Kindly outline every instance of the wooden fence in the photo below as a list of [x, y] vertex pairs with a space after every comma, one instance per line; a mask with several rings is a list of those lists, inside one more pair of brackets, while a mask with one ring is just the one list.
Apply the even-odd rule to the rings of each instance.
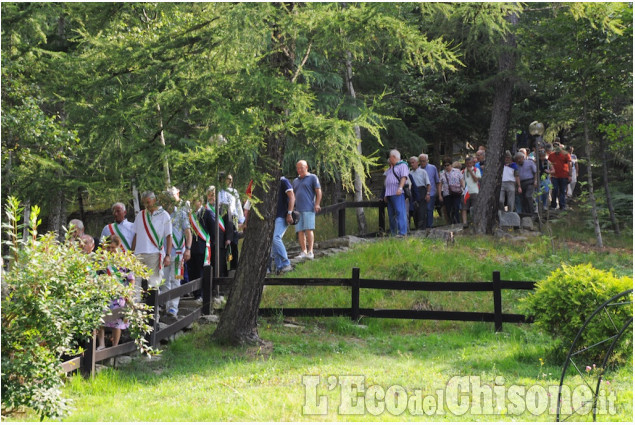
[[[351, 288], [351, 306], [346, 308], [259, 308], [259, 315], [266, 317], [281, 314], [288, 317], [320, 317], [347, 316], [357, 322], [361, 317], [485, 322], [494, 323], [495, 332], [502, 331], [502, 323], [530, 323], [534, 320], [519, 314], [503, 314], [502, 309], [502, 290], [533, 290], [536, 282], [520, 281], [502, 281], [498, 271], [493, 272], [492, 281], [486, 282], [419, 282], [366, 279], [360, 279], [360, 268], [353, 268], [351, 278], [336, 278], [324, 279], [302, 278], [291, 279], [277, 278], [265, 278], [264, 285], [270, 286], [335, 286]], [[360, 304], [360, 293], [362, 289], [415, 291], [432, 292], [491, 292], [493, 312], [430, 311], [362, 308]], [[213, 286], [228, 288], [233, 284], [233, 278], [224, 278], [214, 279], [211, 266], [205, 266], [203, 277], [161, 294], [155, 289], [149, 291], [143, 301], [153, 307], [163, 305], [169, 300], [200, 289], [202, 293], [203, 305], [187, 315], [161, 330], [158, 324], [158, 309], [154, 307], [151, 322], [152, 330], [146, 337], [151, 346], [158, 347], [160, 341], [167, 338], [190, 325], [202, 315], [211, 315]], [[134, 341], [97, 351], [95, 336], [85, 345], [83, 354], [65, 362], [62, 366], [66, 373], [79, 369], [85, 375], [93, 375], [95, 371], [95, 363], [104, 360], [135, 351], [136, 347]]]
[[351, 208], [367, 207], [368, 208], [379, 208], [378, 220], [379, 234], [386, 232], [386, 210], [387, 204], [382, 200], [377, 201], [363, 201], [359, 202], [345, 201], [322, 208], [318, 215], [337, 212], [338, 222], [338, 236], [342, 237], [346, 235], [346, 209]]
[[[335, 286], [351, 288], [351, 306], [344, 308], [259, 308], [259, 316], [273, 316], [281, 313], [288, 317], [319, 317], [348, 316], [354, 321], [358, 321], [361, 317], [382, 318], [437, 320], [488, 322], [494, 323], [495, 332], [502, 331], [502, 323], [532, 323], [533, 319], [520, 314], [502, 313], [502, 290], [533, 290], [536, 282], [526, 281], [505, 281], [500, 279], [500, 272], [494, 271], [490, 282], [425, 282], [360, 279], [360, 268], [353, 268], [351, 278], [335, 278], [325, 279], [303, 278], [288, 279], [284, 278], [266, 278], [264, 284], [268, 286]], [[427, 311], [415, 310], [396, 310], [360, 308], [360, 289], [396, 290], [432, 292], [490, 292], [492, 296], [492, 312]], [[220, 278], [215, 281], [221, 286], [228, 286], [232, 284], [232, 280], [228, 278]]]
[[[164, 305], [168, 300], [179, 297], [197, 290], [202, 290], [203, 305], [184, 317], [160, 330], [158, 308], [154, 308], [150, 323], [152, 330], [146, 337], [151, 347], [158, 347], [160, 341], [167, 338], [190, 325], [202, 315], [211, 315], [212, 297], [212, 276], [213, 270], [209, 265], [203, 268], [203, 277], [189, 282], [169, 291], [159, 294], [159, 290], [151, 289], [144, 298], [144, 303], [153, 307]], [[63, 370], [68, 373], [78, 369], [85, 375], [93, 375], [95, 370], [95, 363], [135, 351], [137, 348], [133, 340], [132, 341], [98, 351], [96, 349], [96, 339], [94, 335], [83, 347], [83, 354], [67, 361], [62, 364]], [[145, 279], [143, 283], [144, 289], [148, 289]]]

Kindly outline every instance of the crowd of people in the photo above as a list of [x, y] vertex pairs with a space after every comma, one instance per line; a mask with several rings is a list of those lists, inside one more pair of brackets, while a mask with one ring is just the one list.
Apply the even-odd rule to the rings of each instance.
[[[209, 186], [204, 194], [187, 200], [181, 199], [179, 188], [171, 187], [157, 197], [153, 191], [143, 192], [140, 197], [143, 209], [137, 213], [134, 222], [128, 221], [126, 207], [122, 202], [114, 203], [111, 209], [114, 221], [103, 227], [99, 240], [84, 233], [84, 225], [81, 220], [73, 219], [69, 224], [72, 240], [76, 240], [86, 254], [96, 251], [99, 246], [107, 250], [131, 251], [151, 272], [147, 280], [149, 288], [157, 288], [161, 293], [169, 291], [184, 283], [201, 277], [204, 266], [215, 265], [216, 253], [215, 231], [217, 226], [219, 234], [218, 252], [219, 276], [225, 277], [238, 266], [238, 242], [246, 226], [251, 204], [250, 198], [243, 204], [239, 193], [233, 186], [233, 178], [230, 174], [226, 180], [226, 187], [218, 192], [219, 213], [216, 209], [216, 186]], [[275, 268], [271, 272], [282, 273], [293, 269], [282, 239], [289, 225], [294, 224], [301, 249], [298, 259], [313, 260], [315, 216], [321, 209], [322, 192], [318, 177], [308, 171], [308, 163], [301, 159], [296, 165], [298, 176], [292, 182], [281, 176], [271, 255]], [[127, 324], [121, 321], [119, 310], [124, 307], [121, 300], [112, 300], [104, 328], [98, 330], [98, 349], [105, 349], [105, 330], [110, 328], [112, 345], [117, 345], [123, 329], [127, 329]], [[136, 297], [140, 296], [142, 279], [115, 267], [106, 271], [121, 277], [122, 284], [134, 285]], [[173, 298], [160, 308], [163, 314], [172, 319], [178, 318], [180, 298]], [[198, 290], [192, 294], [197, 304], [202, 304], [202, 294]], [[216, 302], [222, 302], [222, 297], [218, 292], [214, 294]], [[247, 198], [251, 197], [251, 183], [247, 192]]]
[[[141, 194], [142, 209], [133, 222], [128, 221], [125, 203], [117, 202], [112, 207], [113, 222], [105, 225], [98, 240], [85, 233], [81, 220], [71, 220], [71, 227], [84, 252], [89, 253], [101, 245], [104, 249], [130, 251], [149, 269], [148, 287], [166, 292], [188, 281], [200, 278], [205, 265], [215, 265], [218, 250], [219, 276], [224, 277], [238, 266], [238, 241], [246, 227], [251, 205], [250, 199], [243, 204], [239, 193], [233, 186], [233, 178], [230, 174], [226, 180], [226, 187], [218, 192], [219, 212], [216, 211], [216, 186], [209, 186], [204, 195], [181, 200], [179, 188], [171, 187], [161, 194], [161, 201], [151, 190]], [[447, 224], [461, 224], [468, 227], [468, 214], [478, 198], [481, 181], [486, 164], [486, 150], [482, 145], [474, 155], [468, 155], [463, 164], [445, 156], [440, 170], [430, 162], [427, 154], [410, 157], [406, 163], [398, 150], [390, 150], [385, 176], [383, 198], [387, 205], [391, 234], [401, 238], [409, 232], [411, 218], [416, 229], [433, 228], [435, 208]], [[576, 157], [557, 140], [552, 144], [545, 144], [537, 160], [523, 148], [513, 155], [508, 151], [505, 155], [499, 203], [499, 210], [533, 214], [536, 191], [541, 206], [546, 209], [549, 196], [552, 208], [566, 209], [566, 197], [572, 195], [578, 173]], [[280, 179], [271, 255], [274, 264], [269, 271], [279, 273], [290, 271], [292, 267], [282, 239], [290, 225], [294, 225], [300, 249], [297, 259], [313, 259], [315, 216], [321, 209], [322, 191], [318, 177], [308, 171], [308, 162], [301, 160], [296, 163], [297, 176], [292, 182], [283, 175]], [[130, 275], [127, 271], [113, 269], [121, 278], [123, 284], [135, 285], [135, 295], [139, 297], [141, 279]], [[180, 298], [173, 298], [161, 308], [169, 318], [178, 318]], [[126, 324], [115, 319], [105, 323], [112, 331], [115, 345]], [[121, 300], [112, 300], [111, 310], [122, 309]], [[104, 348], [104, 328], [98, 332], [100, 348]], [[197, 303], [202, 303], [200, 290], [192, 294]], [[218, 248], [214, 237], [217, 226], [219, 231]], [[221, 294], [215, 293], [215, 301], [222, 302]], [[250, 198], [250, 185], [247, 194]]]
[[[387, 205], [391, 234], [397, 237], [404, 237], [410, 229], [410, 222], [412, 218], [414, 229], [421, 230], [434, 227], [434, 210], [438, 210], [439, 220], [444, 219], [445, 224], [462, 224], [464, 228], [469, 227], [468, 217], [478, 198], [486, 162], [486, 148], [480, 145], [475, 154], [466, 156], [463, 163], [444, 157], [440, 169], [429, 163], [428, 154], [410, 157], [407, 162], [402, 160], [400, 152], [394, 149], [389, 152], [388, 167], [384, 173], [384, 187], [383, 198]], [[572, 146], [565, 147], [557, 137], [553, 143], [543, 143], [538, 151], [538, 160], [534, 153], [522, 148], [514, 154], [506, 150], [499, 199], [499, 210], [521, 214], [536, 214], [538, 208], [567, 210], [567, 199], [572, 197], [579, 173], [577, 161]]]

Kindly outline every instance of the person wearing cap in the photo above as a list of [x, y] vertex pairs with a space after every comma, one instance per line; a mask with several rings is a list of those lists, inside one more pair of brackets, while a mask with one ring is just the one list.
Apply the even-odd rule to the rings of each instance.
[[554, 209], [557, 207], [556, 201], [558, 202], [561, 210], [566, 210], [566, 195], [567, 187], [571, 179], [571, 156], [564, 150], [564, 146], [559, 143], [559, 138], [557, 138], [553, 145], [554, 147], [554, 152], [547, 157], [553, 166], [554, 171], [551, 179], [553, 188], [552, 191], [551, 208]]

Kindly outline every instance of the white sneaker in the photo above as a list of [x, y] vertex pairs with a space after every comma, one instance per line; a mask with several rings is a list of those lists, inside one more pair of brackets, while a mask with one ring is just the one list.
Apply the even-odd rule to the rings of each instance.
[[295, 259], [301, 259], [309, 257], [307, 256], [309, 255], [305, 252], [301, 252], [298, 256], [295, 257]]
[[312, 252], [310, 252], [306, 254], [306, 258], [310, 259], [308, 260], [313, 260], [314, 258], [314, 253]]

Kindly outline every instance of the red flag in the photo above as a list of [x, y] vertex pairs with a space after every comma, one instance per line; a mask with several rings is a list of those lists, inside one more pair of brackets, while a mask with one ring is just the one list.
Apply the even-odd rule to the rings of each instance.
[[246, 194], [250, 199], [252, 195], [252, 186], [253, 180], [250, 180], [250, 181], [246, 190]]

